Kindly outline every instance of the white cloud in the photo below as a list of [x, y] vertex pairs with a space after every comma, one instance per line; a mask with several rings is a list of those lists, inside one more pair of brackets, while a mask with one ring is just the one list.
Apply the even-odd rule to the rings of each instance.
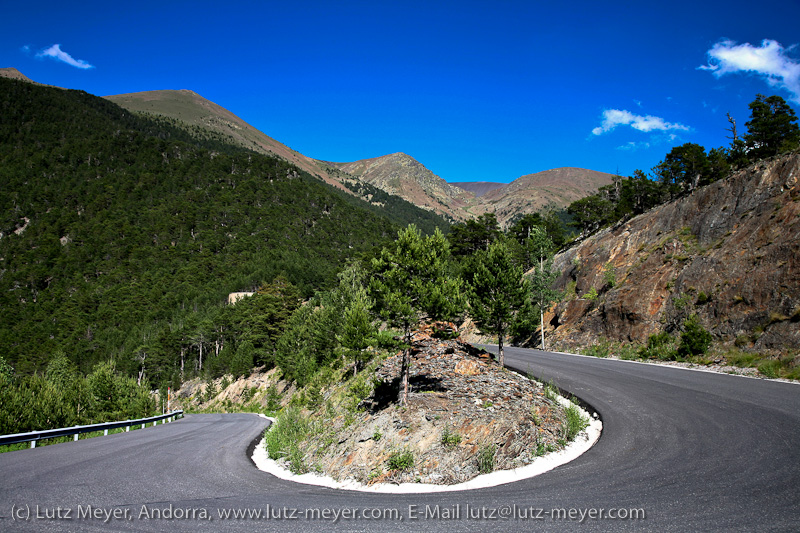
[[617, 147], [617, 150], [626, 151], [636, 151], [642, 149], [646, 149], [650, 148], [650, 142], [644, 142], [639, 143], [631, 141], [626, 144]]
[[36, 57], [45, 58], [51, 58], [60, 61], [77, 68], [84, 69], [90, 69], [95, 67], [85, 61], [75, 59], [67, 53], [60, 49], [60, 44], [54, 44], [54, 45], [37, 53]]
[[609, 132], [621, 125], [628, 125], [635, 129], [643, 132], [677, 130], [687, 131], [691, 128], [678, 123], [669, 123], [662, 118], [650, 115], [643, 116], [632, 113], [626, 110], [608, 109], [603, 111], [603, 120], [601, 126], [595, 128], [591, 131], [595, 135], [601, 135]]
[[724, 75], [740, 72], [749, 72], [754, 73], [765, 78], [770, 85], [780, 87], [792, 93], [792, 98], [795, 102], [800, 103], [800, 63], [788, 56], [787, 52], [795, 47], [784, 48], [778, 41], [766, 39], [761, 42], [761, 47], [754, 46], [749, 43], [739, 44], [729, 40], [722, 40], [718, 42], [707, 52], [709, 64], [698, 67], [698, 69], [712, 72], [714, 76], [718, 78]]

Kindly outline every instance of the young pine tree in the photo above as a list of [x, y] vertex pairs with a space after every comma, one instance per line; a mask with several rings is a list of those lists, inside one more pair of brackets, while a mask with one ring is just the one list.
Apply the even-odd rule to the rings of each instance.
[[504, 342], [514, 324], [525, 307], [526, 302], [530, 295], [530, 285], [524, 274], [522, 266], [515, 263], [512, 250], [504, 240], [498, 240], [491, 244], [487, 251], [476, 254], [473, 272], [468, 273], [470, 313], [476, 323], [483, 331], [498, 335], [498, 361], [501, 367], [504, 363]]
[[402, 329], [406, 347], [403, 353], [401, 365], [401, 386], [398, 400], [405, 406], [408, 399], [411, 330], [424, 318], [436, 320], [452, 318], [462, 312], [464, 306], [460, 279], [450, 276], [448, 261], [450, 254], [448, 241], [438, 229], [432, 236], [423, 237], [418, 229], [413, 224], [398, 233], [398, 237], [394, 244], [384, 248], [372, 264], [373, 276], [370, 288], [378, 309], [383, 318], [392, 325]]

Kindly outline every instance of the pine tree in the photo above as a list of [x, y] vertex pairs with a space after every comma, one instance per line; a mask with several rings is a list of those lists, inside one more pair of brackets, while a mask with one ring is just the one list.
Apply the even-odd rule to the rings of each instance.
[[374, 274], [370, 288], [382, 316], [392, 325], [402, 329], [405, 345], [401, 365], [401, 383], [399, 400], [403, 405], [407, 404], [410, 356], [411, 330], [424, 318], [436, 320], [452, 318], [462, 312], [464, 306], [460, 279], [450, 276], [448, 271], [449, 245], [443, 234], [437, 230], [432, 236], [424, 237], [413, 224], [398, 233], [398, 237], [393, 245], [383, 248], [379, 257], [373, 260], [372, 268]]
[[514, 261], [512, 251], [507, 242], [503, 240], [497, 240], [489, 246], [488, 251], [477, 254], [473, 272], [468, 273], [470, 314], [482, 331], [498, 335], [498, 363], [504, 366], [504, 342], [529, 297], [530, 286], [528, 281], [524, 276], [523, 268]]
[[367, 293], [366, 289], [362, 287], [357, 287], [351, 302], [344, 311], [343, 318], [342, 332], [337, 338], [344, 351], [344, 355], [353, 361], [353, 374], [355, 375], [363, 358], [363, 353], [378, 332], [373, 323], [370, 311], [373, 304]]
[[755, 100], [749, 104], [751, 111], [751, 118], [746, 124], [748, 131], [744, 138], [746, 144], [748, 157], [753, 161], [771, 156], [795, 149], [800, 145], [800, 131], [795, 113], [780, 96], [772, 96], [768, 97], [758, 94]]

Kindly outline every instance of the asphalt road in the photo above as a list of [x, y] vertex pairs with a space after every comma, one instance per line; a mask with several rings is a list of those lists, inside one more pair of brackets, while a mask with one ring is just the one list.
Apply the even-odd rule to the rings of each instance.
[[[247, 449], [266, 427], [266, 420], [249, 414], [192, 415], [173, 423], [128, 433], [0, 454], [0, 531], [108, 531], [533, 531], [800, 531], [800, 385], [640, 364], [509, 348], [506, 352], [506, 364], [554, 383], [581, 398], [602, 416], [605, 431], [596, 445], [578, 459], [533, 479], [468, 492], [407, 495], [354, 493], [282, 481], [254, 468]], [[261, 512], [262, 518], [223, 519], [222, 512]], [[615, 519], [607, 517], [640, 514], [645, 513], [645, 519]], [[557, 518], [562, 509], [575, 519]], [[515, 516], [500, 519], [508, 511]]]

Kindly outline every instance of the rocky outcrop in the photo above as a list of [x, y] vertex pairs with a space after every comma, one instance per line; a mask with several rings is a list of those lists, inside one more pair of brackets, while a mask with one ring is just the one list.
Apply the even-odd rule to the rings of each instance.
[[[312, 421], [324, 416], [324, 421], [316, 424], [324, 430], [302, 444], [304, 459], [310, 467], [337, 480], [353, 480], [363, 483], [391, 483], [416, 482], [447, 485], [467, 481], [486, 471], [512, 469], [532, 463], [537, 457], [564, 446], [564, 409], [552, 393], [539, 383], [500, 367], [488, 354], [458, 340], [438, 340], [425, 333], [417, 333], [413, 340], [409, 401], [405, 407], [397, 403], [400, 356], [389, 358], [375, 372], [376, 388], [360, 405], [356, 415], [345, 413], [331, 417], [326, 413], [313, 415]], [[392, 458], [406, 453], [401, 468], [392, 463]]]
[[548, 316], [546, 329], [557, 346], [570, 349], [588, 346], [602, 339], [620, 342], [645, 342], [649, 335], [663, 331], [678, 332], [686, 318], [694, 313], [719, 342], [733, 343], [742, 348], [779, 352], [800, 347], [800, 153], [763, 161], [681, 198], [595, 235], [556, 257], [555, 266], [562, 274], [555, 285], [568, 295]]

